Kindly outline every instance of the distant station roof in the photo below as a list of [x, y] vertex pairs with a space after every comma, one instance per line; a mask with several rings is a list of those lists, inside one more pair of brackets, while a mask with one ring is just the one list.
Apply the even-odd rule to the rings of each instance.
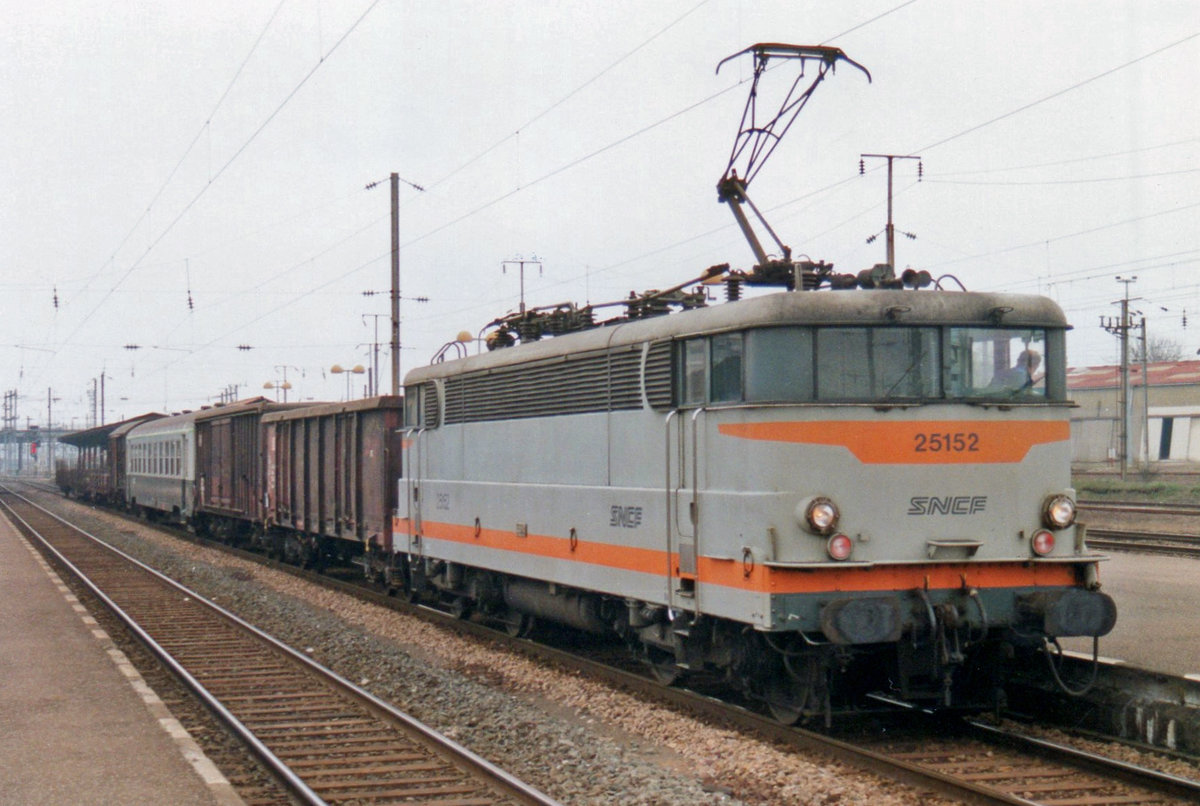
[[[1200, 360], [1150, 362], [1147, 367], [1150, 386], [1173, 386], [1200, 385]], [[1113, 389], [1120, 385], [1120, 365], [1073, 368], [1067, 369], [1067, 379], [1068, 387], [1073, 390], [1100, 389]], [[1142, 365], [1138, 363], [1130, 363], [1130, 384], [1142, 385]]]
[[80, 448], [101, 447], [107, 446], [109, 438], [113, 433], [119, 429], [127, 430], [138, 423], [164, 416], [158, 413], [147, 413], [136, 417], [112, 423], [108, 423], [83, 430], [72, 432], [60, 437], [59, 442]]

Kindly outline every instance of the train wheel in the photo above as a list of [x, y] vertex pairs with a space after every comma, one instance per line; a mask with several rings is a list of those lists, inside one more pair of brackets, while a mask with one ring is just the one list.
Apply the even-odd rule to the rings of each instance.
[[515, 613], [510, 613], [507, 617], [502, 620], [505, 632], [512, 637], [528, 637], [534, 628], [535, 622], [535, 618], [527, 614]]
[[456, 618], [462, 620], [469, 618], [472, 612], [472, 608], [470, 600], [464, 596], [455, 596], [449, 604], [449, 612]]
[[674, 654], [662, 649], [646, 646], [646, 655], [652, 673], [655, 679], [664, 686], [671, 686], [678, 682], [683, 675], [683, 670], [676, 664]]
[[807, 714], [811, 714], [813, 704], [819, 700], [821, 669], [815, 658], [803, 664], [795, 663], [798, 668], [794, 669], [789, 665], [787, 675], [773, 678], [767, 685], [765, 700], [771, 715], [779, 722], [786, 725], [794, 724]]
[[780, 723], [784, 725], [793, 725], [797, 723], [803, 715], [803, 710], [790, 704], [774, 701], [767, 701], [768, 708], [773, 718]]

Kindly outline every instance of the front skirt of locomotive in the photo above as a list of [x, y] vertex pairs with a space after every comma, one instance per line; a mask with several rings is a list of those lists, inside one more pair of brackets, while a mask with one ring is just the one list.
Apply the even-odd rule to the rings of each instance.
[[[1116, 619], [1116, 607], [1111, 597], [1077, 581], [1079, 565], [1056, 563], [1039, 566], [1022, 564], [869, 566], [871, 570], [843, 568], [827, 592], [811, 592], [815, 574], [772, 567], [770, 576], [777, 577], [770, 600], [771, 621], [775, 630], [798, 630], [810, 635], [820, 633], [833, 644], [850, 646], [896, 642], [903, 636], [933, 635], [946, 630], [961, 630], [980, 636], [1006, 629], [1015, 635], [1040, 642], [1042, 637], [1103, 636], [1113, 629]], [[778, 592], [799, 582], [810, 585], [810, 591]], [[882, 589], [879, 577], [887, 577], [888, 589]], [[855, 585], [856, 574], [870, 585]]]

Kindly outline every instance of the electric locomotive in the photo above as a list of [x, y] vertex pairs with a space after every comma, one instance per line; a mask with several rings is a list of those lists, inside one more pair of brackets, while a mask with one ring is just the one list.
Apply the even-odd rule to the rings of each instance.
[[[624, 637], [666, 682], [691, 674], [719, 675], [767, 705], [783, 722], [858, 707], [868, 691], [952, 707], [989, 707], [1003, 697], [1004, 671], [1040, 652], [1052, 656], [1057, 637], [1105, 635], [1115, 624], [1116, 606], [1098, 587], [1097, 555], [1088, 550], [1069, 481], [1070, 435], [1063, 312], [1045, 297], [951, 290], [922, 271], [896, 275], [890, 261], [856, 274], [837, 274], [828, 263], [794, 259], [777, 237], [781, 258], [766, 254], [747, 215], [749, 182], [813, 90], [838, 62], [862, 69], [836, 48], [757, 44], [753, 87], [732, 157], [718, 187], [759, 261], [748, 272], [713, 266], [698, 281], [620, 301], [624, 314], [598, 323], [598, 306], [557, 305], [520, 311], [490, 323], [481, 355], [456, 342], [405, 379], [404, 456], [391, 564], [405, 589], [526, 631], [536, 618]], [[758, 80], [775, 58], [817, 65], [811, 86], [795, 84], [772, 121], [759, 122]], [[708, 306], [706, 286], [724, 284], [728, 302]], [[761, 285], [785, 290], [746, 298], [747, 289]]]
[[[838, 686], [892, 691], [905, 699], [976, 705], [999, 692], [1004, 659], [1054, 637], [1105, 634], [1116, 620], [1113, 601], [1097, 590], [1096, 556], [1087, 549], [1069, 481], [1069, 409], [1065, 381], [1065, 319], [1053, 301], [1031, 296], [912, 290], [784, 292], [656, 318], [638, 319], [421, 368], [406, 376], [407, 430], [397, 549], [406, 552], [409, 584], [525, 628], [530, 616], [628, 636], [666, 679], [689, 671], [716, 670], [767, 702], [784, 719], [833, 708]], [[1042, 355], [1041, 370], [1018, 383], [1004, 379], [1019, 355]]]

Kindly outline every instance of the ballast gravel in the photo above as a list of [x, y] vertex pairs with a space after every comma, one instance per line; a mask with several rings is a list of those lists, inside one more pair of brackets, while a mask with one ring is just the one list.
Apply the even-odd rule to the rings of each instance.
[[95, 535], [228, 609], [565, 804], [635, 804], [653, 806], [712, 804], [878, 804], [888, 806], [946, 803], [923, 792], [813, 756], [809, 757], [730, 730], [720, 729], [660, 705], [650, 704], [596, 681], [548, 667], [529, 659], [238, 558], [182, 541], [77, 502], [58, 503], [92, 515]]

